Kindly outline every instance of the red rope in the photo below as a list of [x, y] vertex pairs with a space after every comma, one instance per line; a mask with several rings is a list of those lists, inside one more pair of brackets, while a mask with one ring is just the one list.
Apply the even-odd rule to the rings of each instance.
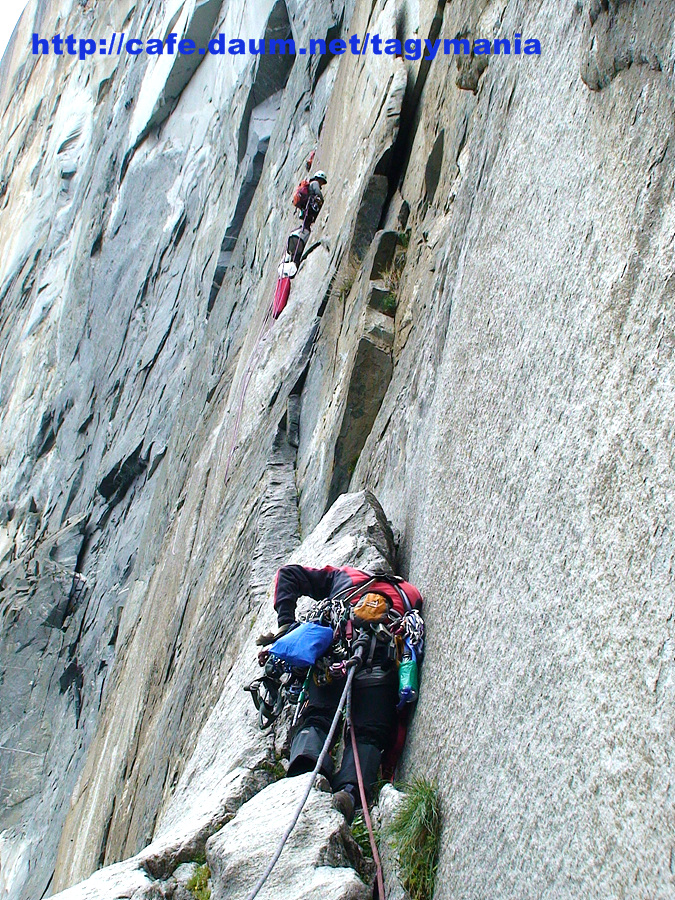
[[382, 869], [377, 846], [375, 840], [370, 817], [358, 752], [355, 734], [350, 720], [348, 725], [351, 737], [352, 746], [364, 818], [367, 827], [374, 860], [376, 865], [379, 900], [385, 900], [385, 896]]
[[[248, 387], [252, 376], [255, 363], [257, 363], [259, 346], [264, 338], [271, 322], [273, 304], [271, 303], [267, 310], [246, 367], [242, 380], [242, 386], [240, 398], [223, 479], [223, 483], [227, 482], [230, 467], [236, 448], [236, 443], [240, 427], [243, 408]], [[301, 218], [303, 230], [304, 228], [309, 209], [309, 201]], [[299, 239], [293, 255], [293, 262], [298, 265], [295, 261], [300, 247]], [[312, 230], [307, 225], [307, 231]]]

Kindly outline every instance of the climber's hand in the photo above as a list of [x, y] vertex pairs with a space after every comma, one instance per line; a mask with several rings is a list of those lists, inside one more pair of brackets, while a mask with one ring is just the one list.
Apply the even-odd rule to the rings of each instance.
[[288, 623], [280, 627], [276, 633], [272, 633], [270, 632], [265, 634], [259, 635], [256, 641], [256, 645], [264, 647], [273, 643], [289, 631], [294, 623]]

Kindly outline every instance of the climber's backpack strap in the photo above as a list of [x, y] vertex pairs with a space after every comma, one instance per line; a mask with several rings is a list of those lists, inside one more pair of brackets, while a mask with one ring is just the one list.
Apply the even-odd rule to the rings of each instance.
[[366, 671], [371, 671], [373, 667], [373, 661], [375, 652], [377, 645], [377, 636], [374, 632], [371, 637], [368, 656], [365, 665]]
[[393, 581], [392, 583], [395, 588], [400, 596], [403, 602], [406, 612], [410, 612], [413, 608], [411, 603], [405, 592], [397, 582]]

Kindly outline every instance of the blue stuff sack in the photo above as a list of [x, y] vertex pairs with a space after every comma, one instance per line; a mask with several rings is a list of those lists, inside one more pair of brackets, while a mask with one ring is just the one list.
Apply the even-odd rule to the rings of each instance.
[[270, 648], [270, 654], [277, 657], [292, 666], [306, 666], [313, 665], [320, 657], [324, 655], [331, 645], [334, 637], [333, 629], [314, 623], [302, 623], [279, 639]]

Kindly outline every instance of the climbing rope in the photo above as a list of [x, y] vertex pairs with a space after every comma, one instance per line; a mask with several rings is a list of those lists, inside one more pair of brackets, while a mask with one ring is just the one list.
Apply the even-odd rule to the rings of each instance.
[[380, 858], [372, 827], [372, 822], [370, 817], [357, 744], [351, 716], [352, 697], [350, 692], [347, 699], [345, 715], [346, 728], [350, 734], [359, 790], [364, 820], [367, 827], [373, 857], [376, 867], [378, 890], [378, 900], [385, 900], [383, 876]]
[[275, 853], [263, 874], [252, 891], [248, 896], [246, 900], [254, 900], [272, 871], [281, 854], [286, 843], [297, 822], [314, 784], [315, 779], [322, 766], [331, 744], [336, 731], [337, 725], [350, 693], [352, 683], [356, 668], [350, 667], [345, 686], [343, 690], [337, 710], [333, 719], [329, 733], [324, 744], [320, 755], [313, 770], [304, 794], [296, 810], [293, 818], [283, 835]]
[[[226, 464], [223, 482], [227, 482], [230, 467], [236, 448], [246, 394], [255, 367], [259, 360], [259, 349], [272, 323], [273, 303], [270, 303], [264, 317], [254, 345], [251, 351], [243, 377], [239, 403]], [[299, 266], [298, 251], [300, 247], [300, 241], [297, 242], [292, 261]], [[304, 228], [309, 206], [307, 206], [301, 219], [301, 228]]]
[[264, 317], [253, 348], [249, 357], [246, 369], [242, 378], [242, 385], [239, 403], [230, 445], [223, 481], [223, 484], [227, 482], [228, 475], [230, 467], [236, 447], [241, 421], [246, 394], [255, 365], [258, 361], [258, 354], [259, 348], [266, 334], [272, 320], [272, 304], [270, 304]]
[[376, 867], [378, 890], [378, 900], [385, 900], [383, 876], [380, 858], [372, 827], [365, 790], [356, 741], [355, 733], [350, 719], [348, 719], [348, 727], [350, 732], [358, 783], [361, 800], [363, 815], [369, 835], [370, 843]]

